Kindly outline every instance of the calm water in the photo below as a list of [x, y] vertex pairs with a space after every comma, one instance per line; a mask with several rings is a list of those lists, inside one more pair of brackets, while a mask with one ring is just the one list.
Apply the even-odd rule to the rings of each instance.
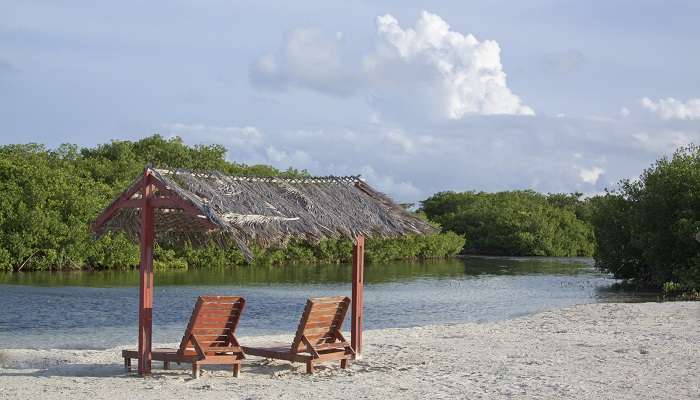
[[[609, 290], [614, 280], [593, 270], [591, 259], [471, 258], [413, 263], [394, 263], [365, 266], [365, 325], [369, 329], [505, 319], [569, 305], [595, 302], [639, 300], [638, 296]], [[0, 274], [0, 347], [81, 348], [105, 348], [136, 342], [138, 294], [138, 271], [120, 271], [116, 272], [84, 272]], [[247, 300], [246, 309], [239, 328], [239, 336], [294, 332], [307, 297], [350, 294], [351, 269], [349, 265], [324, 265], [326, 266], [248, 267], [221, 270], [157, 271], [154, 304], [154, 342], [179, 342], [197, 296], [201, 294], [243, 295]]]

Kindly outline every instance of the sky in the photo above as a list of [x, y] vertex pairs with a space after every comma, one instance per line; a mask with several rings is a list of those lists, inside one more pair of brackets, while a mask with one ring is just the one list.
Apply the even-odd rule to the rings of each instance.
[[691, 143], [700, 143], [700, 2], [671, 0], [557, 1], [550, 0], [512, 1], [300, 1], [290, 2], [202, 0], [139, 1], [125, 0], [119, 2], [0, 0], [0, 144], [38, 142], [53, 147], [66, 142], [88, 147], [114, 140], [135, 140], [156, 133], [181, 137], [188, 145], [218, 143], [227, 147], [230, 161], [306, 169], [314, 175], [361, 175], [372, 185], [400, 201], [415, 202], [443, 190], [501, 191], [527, 188], [543, 192], [599, 193], [623, 179], [633, 179], [660, 157]]

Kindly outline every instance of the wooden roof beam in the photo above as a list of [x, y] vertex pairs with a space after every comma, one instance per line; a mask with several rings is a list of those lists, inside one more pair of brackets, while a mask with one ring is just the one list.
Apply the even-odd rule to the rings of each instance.
[[96, 219], [92, 226], [93, 231], [99, 230], [114, 214], [118, 210], [123, 207], [125, 203], [130, 201], [134, 194], [142, 190], [145, 186], [151, 175], [147, 173], [140, 179], [125, 191], [101, 214]]
[[125, 191], [96, 219], [92, 226], [93, 231], [99, 230], [119, 209], [126, 208], [143, 208], [143, 199], [132, 197], [143, 189], [147, 185], [155, 185], [161, 192], [169, 197], [161, 197], [149, 199], [149, 203], [153, 208], [178, 209], [193, 217], [206, 221], [207, 225], [213, 229], [217, 226], [196, 207], [192, 205], [174, 192], [168, 189], [166, 185], [152, 175], [148, 169], [146, 174], [134, 184]]

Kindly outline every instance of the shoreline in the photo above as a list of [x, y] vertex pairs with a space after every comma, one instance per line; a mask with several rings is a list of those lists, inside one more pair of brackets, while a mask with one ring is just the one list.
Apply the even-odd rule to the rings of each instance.
[[[534, 256], [500, 255], [469, 253], [459, 253], [453, 255], [429, 257], [412, 257], [383, 260], [379, 262], [366, 262], [366, 265], [386, 263], [419, 263], [446, 260], [457, 260], [471, 258], [483, 258], [485, 259], [521, 261], [535, 260], [550, 261], [559, 261], [569, 264], [584, 264], [588, 266], [594, 266], [594, 260], [592, 256]], [[81, 273], [81, 272], [92, 273], [133, 272], [138, 272], [139, 266], [135, 265], [125, 268], [98, 268], [91, 266], [54, 268], [46, 269], [37, 269], [17, 270], [13, 269], [0, 272], [4, 274], [13, 275], [40, 273], [60, 274]], [[283, 268], [287, 265], [295, 266], [300, 265], [325, 266], [351, 266], [351, 262], [325, 262], [321, 261], [313, 262], [308, 262], [292, 262], [288, 264], [273, 264], [272, 267], [278, 267]], [[155, 272], [176, 272], [181, 271], [185, 272], [189, 269], [175, 268], [166, 268]], [[236, 264], [226, 268], [247, 268], [252, 265], [247, 264]], [[194, 267], [188, 270], [206, 270], [211, 267]]]
[[[249, 357], [243, 365], [241, 377], [237, 379], [224, 370], [206, 370], [201, 379], [191, 380], [188, 364], [166, 372], [154, 362], [154, 375], [147, 379], [125, 374], [118, 348], [107, 350], [56, 350], [0, 349], [0, 398], [31, 398], [93, 400], [97, 399], [156, 398], [306, 398], [334, 397], [341, 398], [396, 398], [455, 397], [500, 398], [510, 396], [521, 398], [691, 398], [700, 396], [700, 378], [696, 372], [700, 364], [700, 348], [696, 345], [700, 338], [700, 302], [671, 302], [667, 303], [603, 303], [579, 305], [496, 322], [457, 324], [371, 330], [365, 333], [366, 349], [362, 360], [352, 362], [346, 371], [333, 364], [319, 367], [315, 376], [305, 375], [303, 365]], [[292, 340], [290, 335], [251, 337], [246, 343], [254, 344], [274, 340]]]

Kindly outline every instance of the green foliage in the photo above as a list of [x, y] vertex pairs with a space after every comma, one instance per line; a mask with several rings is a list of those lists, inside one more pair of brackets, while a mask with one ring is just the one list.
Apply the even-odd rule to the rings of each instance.
[[[80, 148], [66, 143], [53, 151], [36, 144], [0, 146], [0, 231], [0, 271], [79, 268], [110, 269], [134, 268], [139, 262], [139, 248], [121, 235], [106, 235], [98, 240], [93, 239], [89, 227], [98, 213], [142, 172], [145, 165], [196, 170], [218, 170], [231, 174], [303, 176], [308, 172], [291, 169], [283, 171], [264, 165], [249, 166], [230, 162], [225, 159], [226, 149], [218, 145], [185, 146], [178, 137], [169, 139], [156, 135], [135, 142], [116, 141], [91, 148]], [[173, 243], [160, 243], [155, 250], [154, 268], [159, 269], [180, 269], [204, 267], [224, 267], [245, 264], [239, 251], [232, 247], [182, 245]], [[285, 249], [255, 249], [257, 264], [274, 265], [285, 263], [346, 262], [350, 260], [351, 243], [346, 240], [325, 240], [316, 245], [293, 242]], [[440, 257], [454, 254], [462, 247], [452, 234], [371, 242], [371, 260]]]
[[581, 194], [554, 194], [546, 195], [527, 190], [495, 193], [473, 192], [444, 192], [438, 193], [422, 202], [422, 211], [431, 219], [441, 224], [443, 228], [466, 236], [466, 252], [479, 254], [521, 256], [589, 256], [593, 254], [594, 248], [593, 233], [590, 224], [583, 219], [588, 213], [586, 202], [580, 199]]
[[634, 181], [626, 180], [621, 182], [617, 190], [592, 199], [592, 220], [598, 242], [598, 248], [595, 258], [598, 266], [619, 278], [634, 281], [640, 286], [661, 288], [669, 281], [685, 290], [700, 289], [700, 244], [694, 238], [700, 230], [700, 148], [694, 145], [677, 150], [671, 158], [663, 157], [642, 173], [639, 179]]
[[404, 258], [415, 259], [436, 258], [452, 256], [458, 254], [462, 249], [465, 243], [464, 237], [452, 232], [446, 232], [438, 234], [408, 236], [394, 239], [380, 240], [371, 239], [367, 241], [366, 248], [366, 259], [370, 262], [380, 262]]
[[245, 260], [240, 252], [236, 249], [232, 247], [222, 247], [211, 244], [200, 246], [194, 246], [190, 244], [186, 244], [183, 246], [173, 246], [176, 251], [178, 251], [178, 256], [187, 261], [188, 267], [195, 268], [225, 267], [245, 264]]
[[3, 195], [0, 199], [0, 261], [0, 269], [27, 269], [78, 268], [85, 264], [95, 245], [91, 241], [88, 223], [108, 200], [111, 190], [102, 183], [88, 178], [75, 164], [75, 152], [69, 147], [63, 146], [57, 151], [49, 151], [38, 145], [11, 145], [0, 147], [0, 191]]
[[[410, 236], [393, 239], [368, 239], [366, 245], [366, 261], [369, 263], [403, 259], [416, 259], [443, 258], [456, 255], [464, 245], [464, 237], [451, 232]], [[254, 264], [258, 266], [269, 266], [287, 264], [312, 264], [316, 263], [333, 264], [350, 262], [352, 257], [352, 241], [343, 239], [325, 239], [316, 244], [299, 241], [292, 241], [284, 248], [274, 248], [266, 249], [254, 248]], [[222, 268], [243, 265], [247, 262], [235, 248], [212, 245], [201, 247], [189, 245], [170, 247], [181, 259], [185, 260], [190, 267], [205, 267]]]
[[123, 269], [138, 265], [140, 260], [139, 248], [131, 242], [122, 234], [111, 235], [107, 233], [98, 240], [93, 242], [87, 255], [85, 264], [96, 269]]
[[663, 293], [668, 295], [676, 293], [682, 290], [682, 286], [678, 283], [672, 282], [665, 282], [662, 287], [662, 289]]
[[154, 255], [157, 254], [157, 257], [154, 258], [153, 266], [154, 270], [177, 269], [188, 269], [188, 263], [187, 259], [180, 257], [177, 253], [176, 249], [169, 246], [162, 246], [157, 243], [154, 250]]

